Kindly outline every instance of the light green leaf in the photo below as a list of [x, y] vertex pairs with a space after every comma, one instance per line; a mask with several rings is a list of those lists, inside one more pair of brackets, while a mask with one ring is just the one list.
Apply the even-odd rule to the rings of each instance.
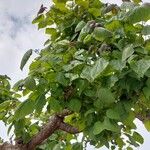
[[75, 3], [85, 8], [88, 8], [89, 4], [89, 0], [75, 0]]
[[21, 61], [20, 69], [22, 70], [25, 65], [32, 54], [32, 49], [31, 49], [27, 51], [24, 55]]
[[122, 62], [121, 59], [119, 60], [112, 60], [110, 63], [111, 66], [115, 69], [119, 71], [121, 71], [124, 67], [125, 69], [126, 64], [123, 60]]
[[122, 57], [122, 61], [124, 61], [131, 56], [134, 52], [133, 45], [131, 45], [133, 44], [129, 45], [123, 50]]
[[100, 58], [100, 59], [96, 61], [94, 65], [90, 66], [88, 66], [84, 67], [84, 68], [81, 74], [81, 78], [85, 78], [86, 79], [90, 82], [92, 82], [105, 70], [109, 63], [109, 62], [102, 58]]
[[139, 133], [135, 132], [134, 132], [132, 137], [133, 137], [134, 140], [139, 143], [142, 144], [144, 143], [144, 139], [143, 138]]
[[102, 132], [105, 128], [102, 122], [99, 121], [95, 123], [93, 129], [93, 134], [96, 135]]
[[150, 133], [150, 120], [145, 120], [144, 123], [144, 125], [148, 132], [149, 131]]
[[142, 21], [148, 21], [150, 18], [150, 4], [148, 3], [146, 3], [142, 5], [134, 8], [129, 14], [127, 17], [127, 21], [131, 22], [132, 23], [136, 23]]
[[88, 9], [89, 13], [90, 13], [95, 17], [97, 17], [101, 15], [101, 10], [98, 8], [90, 8]]
[[44, 15], [42, 14], [38, 16], [32, 21], [32, 24], [38, 23], [44, 20]]
[[69, 102], [68, 106], [72, 111], [79, 112], [81, 108], [81, 103], [79, 99], [71, 99]]
[[2, 112], [8, 108], [9, 108], [10, 104], [14, 101], [10, 100], [6, 100], [8, 101], [4, 101], [3, 103], [0, 103], [0, 112]]
[[132, 71], [135, 71], [138, 75], [138, 77], [143, 77], [146, 72], [150, 67], [150, 60], [142, 59], [134, 63], [130, 64], [132, 69], [134, 70]]
[[109, 38], [112, 37], [112, 32], [111, 32], [108, 30], [104, 28], [100, 27], [96, 27], [93, 32], [93, 36], [96, 40], [100, 41], [104, 41], [104, 40]]
[[35, 106], [35, 102], [32, 100], [28, 99], [26, 100], [20, 104], [15, 112], [14, 117], [14, 118], [18, 120], [25, 117], [27, 115], [31, 114], [33, 111]]

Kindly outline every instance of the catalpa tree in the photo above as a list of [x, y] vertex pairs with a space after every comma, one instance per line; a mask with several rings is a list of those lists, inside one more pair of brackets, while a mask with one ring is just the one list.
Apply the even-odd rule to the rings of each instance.
[[[150, 26], [146, 23], [150, 18], [150, 3], [146, 3], [142, 4], [140, 0], [124, 1], [121, 6], [114, 4], [105, 4], [98, 0], [53, 0], [53, 4], [49, 10], [44, 11], [46, 8], [42, 5], [37, 17], [33, 20], [33, 24], [37, 24], [39, 29], [44, 28], [46, 33], [49, 37], [45, 44], [45, 48], [39, 51], [38, 55], [31, 63], [29, 69], [29, 73], [26, 78], [19, 81], [11, 88], [7, 75], [0, 76], [0, 118], [8, 127], [8, 133], [12, 130], [14, 134], [14, 142], [10, 143], [3, 142], [0, 147], [3, 150], [7, 150], [10, 148], [18, 150], [32, 150], [36, 149], [41, 150], [81, 150], [86, 149], [88, 143], [98, 148], [105, 146], [112, 150], [116, 148], [131, 150], [143, 143], [144, 140], [140, 134], [136, 132], [136, 126], [133, 120], [138, 119], [144, 124], [146, 129], [150, 132], [150, 41], [149, 37], [150, 31]], [[22, 59], [20, 68], [23, 68], [34, 50], [30, 49], [24, 55]]]

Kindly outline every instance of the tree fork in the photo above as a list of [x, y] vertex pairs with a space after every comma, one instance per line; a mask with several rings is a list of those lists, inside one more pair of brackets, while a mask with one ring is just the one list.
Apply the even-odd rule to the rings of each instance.
[[76, 134], [81, 132], [76, 128], [68, 124], [63, 121], [65, 116], [67, 116], [71, 114], [72, 114], [72, 112], [68, 110], [64, 109], [62, 113], [58, 113], [52, 116], [47, 124], [42, 127], [40, 131], [34, 136], [32, 138], [27, 144], [23, 144], [18, 142], [17, 141], [15, 145], [14, 145], [7, 143], [6, 142], [1, 145], [0, 146], [0, 150], [34, 150], [37, 146], [41, 144], [57, 130], [62, 130], [66, 132], [72, 134]]

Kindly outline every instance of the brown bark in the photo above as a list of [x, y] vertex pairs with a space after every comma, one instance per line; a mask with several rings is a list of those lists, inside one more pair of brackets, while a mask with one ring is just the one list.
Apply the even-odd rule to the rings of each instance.
[[74, 134], [80, 133], [78, 132], [80, 131], [76, 128], [68, 124], [63, 121], [65, 116], [67, 116], [71, 114], [72, 114], [72, 112], [68, 110], [65, 109], [62, 113], [58, 113], [54, 115], [51, 117], [50, 118], [49, 122], [43, 127], [41, 129], [28, 143], [23, 145], [24, 144], [20, 144], [16, 142], [16, 145], [12, 145], [12, 144], [5, 143], [2, 145], [0, 145], [0, 150], [34, 150], [37, 146], [41, 144], [50, 136], [57, 130], [62, 130], [69, 133]]

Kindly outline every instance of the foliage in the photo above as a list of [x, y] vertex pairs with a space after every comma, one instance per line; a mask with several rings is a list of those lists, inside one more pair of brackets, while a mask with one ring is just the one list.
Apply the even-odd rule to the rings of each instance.
[[[134, 0], [134, 2], [124, 2], [120, 7], [116, 5], [105, 4], [97, 0], [76, 0], [72, 1], [64, 0], [53, 0], [53, 4], [49, 11], [36, 17], [32, 22], [38, 24], [38, 29], [44, 28], [49, 38], [45, 43], [45, 48], [41, 50], [38, 57], [31, 63], [28, 77], [17, 82], [11, 90], [7, 76], [0, 76], [0, 119], [10, 126], [9, 130], [14, 127], [14, 133], [17, 138], [22, 138], [25, 143], [29, 141], [39, 130], [40, 126], [45, 123], [52, 114], [59, 112], [66, 108], [75, 112], [65, 118], [65, 122], [76, 125], [83, 134], [81, 142], [76, 138], [79, 136], [64, 133], [63, 131], [56, 132], [38, 149], [59, 149], [74, 150], [85, 149], [87, 141], [88, 142], [98, 148], [104, 145], [113, 150], [117, 145], [121, 150], [124, 147], [131, 146], [126, 149], [131, 149], [132, 146], [137, 147], [144, 142], [140, 134], [136, 132], [136, 126], [134, 123], [135, 118], [140, 118], [149, 132], [150, 130], [150, 121], [146, 117], [150, 107], [150, 41], [147, 37], [149, 34], [149, 26], [144, 23], [150, 19], [150, 3], [139, 5], [140, 1]], [[33, 51], [29, 50], [24, 56], [21, 63], [22, 70]], [[76, 139], [75, 143], [71, 144], [72, 139]], [[21, 98], [21, 102], [16, 100]], [[22, 98], [27, 99], [23, 102]]]

